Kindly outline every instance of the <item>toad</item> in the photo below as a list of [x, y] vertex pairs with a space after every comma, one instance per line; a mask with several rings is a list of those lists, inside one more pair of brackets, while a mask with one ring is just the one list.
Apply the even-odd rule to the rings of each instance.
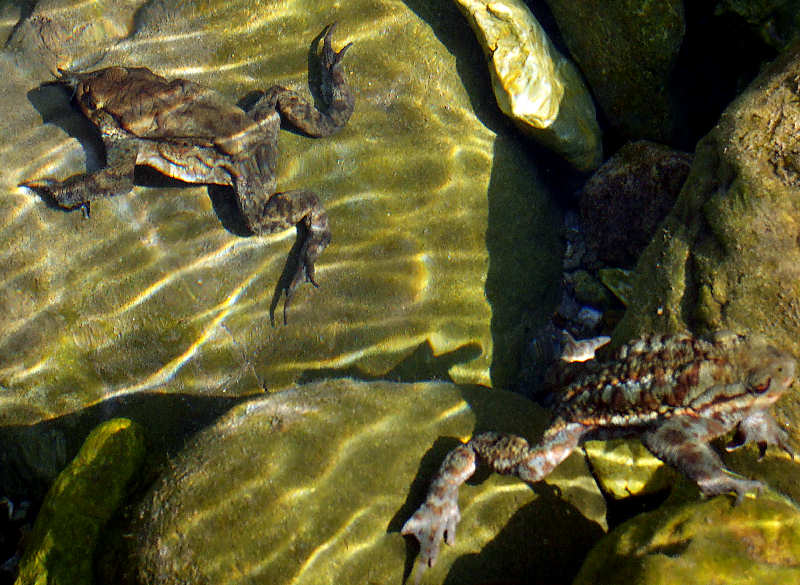
[[509, 474], [531, 483], [543, 479], [584, 441], [637, 436], [655, 456], [677, 468], [695, 482], [706, 497], [734, 491], [739, 501], [749, 492], [761, 490], [762, 483], [731, 474], [708, 442], [735, 428], [735, 434], [727, 449], [733, 449], [748, 443], [756, 443], [762, 456], [770, 443], [792, 454], [786, 433], [766, 411], [793, 383], [797, 361], [789, 354], [772, 347], [763, 340], [720, 331], [707, 340], [686, 335], [649, 337], [623, 345], [611, 361], [594, 360], [557, 368], [550, 381], [554, 390], [555, 414], [552, 422], [537, 445], [531, 445], [522, 437], [496, 432], [483, 432], [448, 453], [431, 484], [424, 502], [402, 527], [402, 534], [413, 535], [420, 543], [421, 568], [417, 574], [417, 583], [425, 567], [434, 566], [442, 539], [452, 545], [459, 517], [458, 487], [472, 476], [479, 461], [501, 474]]
[[295, 267], [288, 264], [290, 277], [277, 294], [284, 294], [284, 323], [288, 305], [298, 286], [305, 281], [317, 286], [314, 268], [316, 260], [332, 240], [327, 214], [315, 192], [303, 190], [277, 192], [276, 175], [278, 133], [282, 119], [311, 137], [330, 136], [345, 125], [354, 110], [354, 99], [346, 81], [341, 62], [351, 42], [337, 52], [333, 50], [331, 40], [335, 25], [331, 24], [324, 31], [321, 55], [321, 96], [327, 110], [322, 111], [293, 91], [276, 85], [268, 89], [248, 111], [241, 109], [213, 90], [183, 79], [168, 80], [144, 68], [110, 67], [86, 73], [65, 74], [56, 82], [70, 87], [80, 111], [99, 129], [106, 153], [106, 166], [94, 172], [73, 176], [63, 181], [45, 178], [21, 183], [65, 209], [82, 208], [88, 217], [90, 202], [96, 199], [128, 193], [132, 190], [135, 165], [150, 166], [170, 177], [193, 183], [224, 185], [233, 187], [239, 209], [248, 229], [255, 234], [269, 234], [297, 225], [299, 253]]

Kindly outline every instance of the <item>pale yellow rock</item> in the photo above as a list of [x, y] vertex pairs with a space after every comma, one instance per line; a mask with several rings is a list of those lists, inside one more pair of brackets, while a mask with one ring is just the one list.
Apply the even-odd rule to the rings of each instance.
[[636, 495], [643, 495], [665, 490], [675, 481], [677, 472], [652, 455], [638, 440], [612, 440], [610, 441], [590, 441], [585, 444], [584, 449], [595, 476], [603, 491], [617, 499], [621, 499]]
[[601, 133], [597, 122], [593, 103], [576, 67], [555, 48], [534, 16], [521, 0], [457, 0], [457, 4], [467, 18], [487, 56], [494, 93], [500, 109], [524, 131], [560, 154], [579, 170], [587, 171], [598, 167], [602, 159]]

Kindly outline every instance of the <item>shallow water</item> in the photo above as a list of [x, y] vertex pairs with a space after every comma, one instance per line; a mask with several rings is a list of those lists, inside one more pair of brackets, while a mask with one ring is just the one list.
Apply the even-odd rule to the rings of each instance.
[[[53, 4], [36, 6], [46, 21], [0, 58], [8, 82], [2, 94], [4, 148], [0, 149], [0, 182], [6, 192], [0, 218], [3, 284], [0, 290], [0, 418], [21, 424], [70, 413], [98, 402], [142, 392], [234, 395], [286, 388], [297, 381], [343, 372], [372, 378], [396, 368], [416, 350], [430, 347], [430, 368], [419, 366], [409, 377], [422, 380], [436, 371], [460, 382], [499, 383], [513, 370], [521, 331], [509, 318], [521, 304], [538, 307], [554, 295], [546, 277], [558, 275], [557, 217], [519, 138], [499, 119], [486, 88], [480, 52], [471, 37], [455, 42], [464, 30], [453, 7], [363, 0], [346, 5], [313, 3], [155, 3], [142, 10], [128, 3]], [[277, 82], [308, 94], [308, 70], [320, 31], [333, 19], [339, 22], [333, 46], [354, 42], [344, 61], [356, 96], [356, 111], [346, 128], [332, 138], [312, 139], [285, 130], [280, 133], [279, 191], [305, 187], [319, 193], [330, 216], [334, 241], [316, 264], [320, 288], [300, 287], [291, 307], [288, 326], [270, 325], [277, 283], [296, 234], [293, 229], [265, 237], [244, 237], [227, 189], [175, 184], [143, 172], [132, 194], [93, 203], [91, 219], [47, 207], [38, 195], [16, 185], [27, 179], [68, 176], [99, 165], [103, 158], [87, 126], [58, 89], [38, 87], [55, 68], [110, 65], [146, 66], [167, 77], [180, 76], [212, 87], [234, 100]], [[67, 30], [70, 42], [40, 43]], [[104, 15], [78, 28], [95, 10]], [[443, 369], [435, 356], [449, 356]]]

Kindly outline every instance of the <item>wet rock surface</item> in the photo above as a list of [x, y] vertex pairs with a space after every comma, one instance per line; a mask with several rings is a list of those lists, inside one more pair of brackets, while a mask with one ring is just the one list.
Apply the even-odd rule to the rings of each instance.
[[[215, 425], [203, 432], [170, 464], [137, 513], [139, 520], [133, 531], [135, 569], [143, 583], [358, 583], [398, 583], [408, 576], [418, 549], [398, 533], [403, 523], [422, 500], [431, 477], [448, 450], [475, 431], [497, 428], [535, 438], [542, 432], [547, 413], [516, 394], [440, 383], [400, 384], [337, 380], [309, 385], [236, 407]], [[460, 500], [462, 518], [454, 546], [445, 546], [435, 567], [426, 573], [425, 583], [476, 583], [501, 577], [513, 581], [567, 582], [602, 529], [606, 507], [580, 455], [576, 453], [543, 482], [532, 488], [521, 481], [484, 472], [462, 489]]]
[[665, 505], [656, 511], [640, 515], [615, 529], [593, 549], [572, 585], [600, 585], [626, 583], [673, 585], [688, 583], [716, 583], [737, 584], [762, 583], [777, 584], [795, 581], [800, 577], [800, 513], [797, 506], [786, 499], [770, 493], [755, 499], [749, 499], [734, 508], [731, 498], [717, 497], [710, 500], [679, 505]]
[[576, 3], [569, 0], [546, 0], [549, 6], [567, 45], [593, 92], [610, 125], [625, 138], [668, 141], [674, 131], [675, 118], [668, 89], [669, 76], [675, 63], [684, 33], [684, 18], [682, 2], [675, 0], [663, 2], [651, 2], [644, 0], [626, 0], [621, 2], [587, 1]]
[[58, 584], [91, 585], [95, 582], [93, 562], [101, 531], [129, 494], [130, 488], [145, 458], [145, 439], [142, 427], [126, 419], [113, 419], [104, 423], [90, 433], [75, 459], [61, 472], [45, 498], [31, 533], [26, 539], [25, 552], [20, 561], [17, 585]]
[[515, 122], [521, 130], [560, 154], [578, 170], [584, 172], [595, 169], [602, 160], [601, 134], [591, 97], [575, 65], [557, 50], [533, 14], [521, 0], [488, 1], [484, 0], [458, 0], [457, 4], [475, 32], [488, 60], [493, 89], [500, 109]]
[[796, 130], [800, 123], [800, 44], [795, 44], [767, 68], [725, 112], [717, 126], [699, 143], [688, 178], [675, 205], [638, 262], [635, 290], [625, 316], [614, 337], [620, 341], [648, 332], [729, 327], [764, 334], [777, 346], [800, 354], [800, 247], [798, 241], [800, 218], [800, 142]]

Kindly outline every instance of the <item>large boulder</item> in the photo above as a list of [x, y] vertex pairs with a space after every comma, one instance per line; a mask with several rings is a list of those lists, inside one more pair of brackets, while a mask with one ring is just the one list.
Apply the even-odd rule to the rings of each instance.
[[[342, 583], [398, 584], [409, 577], [418, 549], [415, 541], [400, 535], [400, 528], [423, 499], [431, 478], [448, 450], [477, 431], [497, 429], [539, 438], [547, 413], [517, 394], [437, 383], [400, 384], [384, 382], [362, 383], [344, 379], [309, 385], [237, 406], [215, 425], [202, 432], [171, 463], [139, 507], [135, 527], [124, 537], [131, 545], [132, 570], [143, 584], [213, 583], [219, 585], [248, 582], [300, 585]], [[456, 583], [467, 585], [501, 579], [526, 583], [534, 573], [543, 582], [568, 582], [605, 525], [605, 503], [578, 451], [533, 489], [517, 479], [480, 473], [459, 491], [462, 517], [454, 546], [444, 546], [436, 565], [425, 573], [425, 584]]]
[[795, 43], [763, 72], [724, 113], [716, 127], [698, 144], [692, 168], [676, 203], [638, 263], [636, 287], [624, 318], [615, 332], [615, 341], [621, 341], [654, 331], [704, 330], [729, 328], [765, 334], [775, 344], [800, 356], [800, 227], [800, 112], [800, 43]]
[[731, 497], [723, 496], [709, 500], [679, 505], [666, 505], [653, 512], [637, 516], [614, 530], [592, 550], [573, 585], [615, 585], [621, 583], [635, 583], [641, 585], [680, 585], [688, 583], [739, 585], [782, 585], [800, 580], [800, 511], [793, 502], [771, 493], [735, 506]]
[[675, 114], [669, 90], [669, 79], [683, 39], [685, 28], [683, 4], [680, 0], [653, 2], [646, 0], [630, 0], [610, 2], [599, 0], [585, 0], [578, 2], [567, 0], [546, 0], [549, 6], [573, 58], [578, 63], [611, 127], [628, 139], [648, 139], [668, 143], [675, 130]]

